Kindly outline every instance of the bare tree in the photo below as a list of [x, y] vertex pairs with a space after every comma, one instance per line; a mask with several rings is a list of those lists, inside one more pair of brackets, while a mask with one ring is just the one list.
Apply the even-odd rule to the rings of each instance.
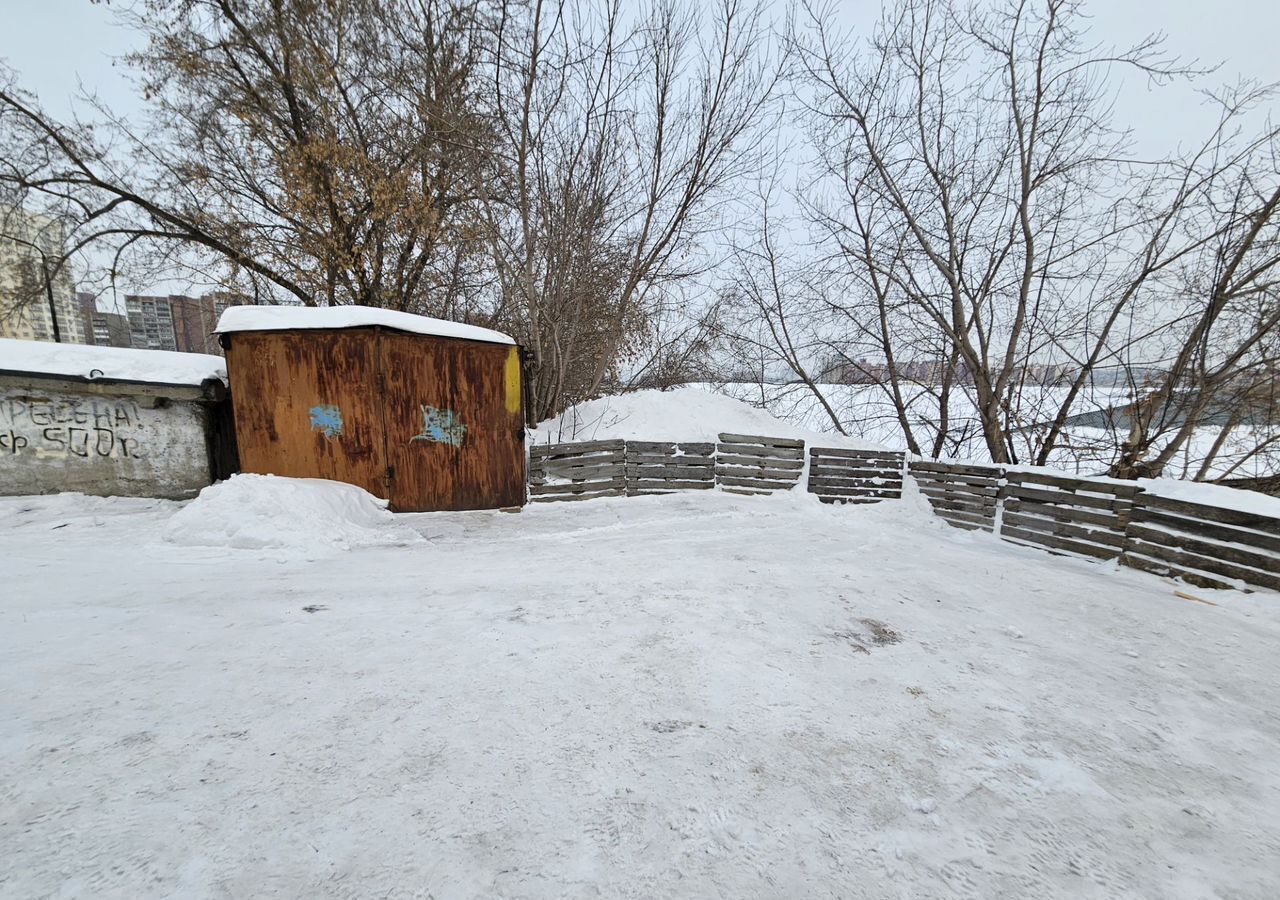
[[904, 422], [911, 392], [897, 373], [910, 361], [928, 360], [934, 367], [938, 426], [930, 449], [935, 455], [946, 449], [956, 399], [974, 407], [986, 451], [995, 462], [1010, 462], [1050, 450], [1027, 436], [1053, 395], [1042, 389], [1070, 364], [1084, 386], [1097, 323], [1116, 307], [1107, 282], [1097, 277], [1123, 228], [1114, 205], [1127, 136], [1111, 124], [1106, 74], [1121, 65], [1160, 79], [1179, 70], [1160, 56], [1156, 38], [1120, 52], [1089, 45], [1076, 0], [1010, 0], [994, 7], [942, 0], [903, 0], [888, 7], [864, 55], [852, 59], [845, 39], [832, 29], [827, 11], [803, 4], [804, 19], [791, 35], [798, 81], [808, 106], [811, 132], [824, 177], [809, 190], [809, 212], [855, 288], [844, 309], [851, 351], [870, 347], [888, 362], [888, 393]]
[[707, 237], [723, 225], [732, 187], [760, 166], [759, 133], [773, 112], [775, 72], [765, 52], [767, 32], [761, 9], [735, 0], [719, 0], [709, 11], [679, 0], [657, 0], [628, 15], [619, 2], [533, 2], [530, 18], [503, 20], [496, 92], [507, 159], [488, 196], [494, 262], [501, 284], [503, 318], [512, 321], [534, 355], [533, 412], [540, 417], [598, 393], [607, 383], [625, 380], [623, 368], [653, 349], [658, 323], [684, 298], [678, 287], [701, 269]]
[[1218, 97], [1223, 111], [1219, 126], [1201, 148], [1178, 168], [1179, 177], [1172, 201], [1158, 206], [1151, 220], [1159, 224], [1147, 242], [1160, 245], [1162, 263], [1138, 274], [1130, 286], [1145, 312], [1151, 331], [1137, 346], [1143, 362], [1142, 375], [1131, 378], [1135, 397], [1123, 424], [1125, 433], [1109, 471], [1116, 477], [1159, 476], [1181, 451], [1190, 453], [1194, 437], [1216, 421], [1221, 429], [1193, 470], [1196, 478], [1211, 477], [1233, 431], [1247, 424], [1256, 437], [1224, 467], [1227, 474], [1275, 445], [1277, 371], [1280, 367], [1280, 128], [1268, 122], [1258, 134], [1246, 137], [1239, 126], [1240, 116], [1274, 94], [1268, 89], [1244, 85]]
[[144, 245], [181, 246], [191, 262], [216, 271], [216, 279], [267, 301], [284, 299], [307, 304], [357, 303], [466, 317], [480, 222], [473, 186], [488, 157], [492, 123], [477, 87], [491, 20], [485, 4], [463, 0], [147, 0], [121, 14], [149, 43], [128, 61], [140, 72], [149, 112], [145, 129], [116, 118], [99, 106], [97, 123], [57, 122], [13, 85], [0, 85], [0, 123], [17, 152], [6, 159], [0, 181], [44, 204], [68, 207], [77, 226], [72, 247], [112, 245], [119, 255]]

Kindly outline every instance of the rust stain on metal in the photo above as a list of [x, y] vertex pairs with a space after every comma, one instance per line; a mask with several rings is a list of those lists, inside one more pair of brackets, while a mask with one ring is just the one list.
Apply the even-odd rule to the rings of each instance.
[[522, 411], [519, 405], [510, 412], [506, 392], [509, 346], [388, 332], [382, 335], [383, 368], [387, 374], [385, 400], [388, 465], [393, 469], [390, 500], [394, 509], [471, 509], [516, 506], [524, 503], [525, 479]]
[[517, 507], [526, 500], [522, 397], [518, 350], [509, 346], [396, 332], [374, 328], [235, 333], [226, 350], [242, 471], [345, 481], [389, 499], [392, 510], [404, 511]]

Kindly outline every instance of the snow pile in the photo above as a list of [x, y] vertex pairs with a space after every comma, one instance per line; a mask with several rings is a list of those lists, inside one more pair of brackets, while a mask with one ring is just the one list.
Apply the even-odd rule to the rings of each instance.
[[1154, 479], [1139, 479], [1137, 484], [1149, 493], [1174, 500], [1212, 506], [1255, 514], [1280, 518], [1280, 497], [1275, 497], [1256, 491], [1230, 487], [1223, 485], [1166, 478]]
[[354, 305], [327, 307], [281, 306], [240, 306], [227, 308], [221, 316], [216, 331], [220, 333], [304, 329], [331, 329], [380, 326], [410, 333], [513, 345], [514, 341], [510, 336], [490, 329], [398, 311]]
[[0, 338], [0, 370], [16, 371], [59, 376], [169, 384], [199, 385], [210, 379], [226, 380], [225, 360], [220, 356], [180, 352], [95, 346]]
[[683, 387], [667, 391], [649, 390], [600, 398], [575, 405], [557, 417], [542, 422], [531, 434], [534, 444], [623, 438], [630, 440], [703, 442], [715, 442], [721, 432], [802, 439], [812, 444], [865, 449], [884, 449], [867, 441], [812, 430], [792, 424], [739, 400], [696, 387]]
[[207, 488], [168, 521], [162, 535], [166, 542], [184, 546], [286, 551], [312, 557], [327, 551], [386, 545], [401, 545], [423, 541], [418, 533], [395, 522], [395, 517], [386, 508], [386, 503], [355, 485], [317, 479], [288, 478], [268, 475], [241, 474]]

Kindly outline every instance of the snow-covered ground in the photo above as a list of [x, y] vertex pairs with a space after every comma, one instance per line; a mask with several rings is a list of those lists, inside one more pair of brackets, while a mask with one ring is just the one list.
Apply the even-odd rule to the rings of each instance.
[[[1107, 565], [1064, 559], [940, 525], [916, 499], [870, 506], [827, 508], [804, 496], [738, 498], [709, 493], [538, 505], [517, 514], [480, 512], [379, 517], [355, 499], [307, 504], [305, 515], [265, 502], [243, 512], [260, 520], [249, 533], [221, 528], [226, 504], [195, 500], [183, 521], [174, 502], [63, 496], [0, 499], [0, 550], [8, 564], [0, 604], [0, 888], [1, 897], [500, 897], [1275, 898], [1280, 877], [1280, 596], [1182, 589], [1217, 606], [1178, 598], [1171, 582]], [[360, 542], [259, 542], [242, 536], [339, 528], [349, 513], [360, 521]]]

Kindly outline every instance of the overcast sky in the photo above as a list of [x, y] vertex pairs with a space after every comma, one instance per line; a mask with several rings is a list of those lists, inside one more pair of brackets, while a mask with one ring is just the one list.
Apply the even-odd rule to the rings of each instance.
[[[112, 7], [83, 0], [0, 0], [5, 7], [0, 30], [0, 56], [18, 71], [21, 85], [37, 94], [45, 107], [57, 117], [66, 116], [80, 84], [96, 92], [116, 112], [133, 117], [142, 106], [127, 76], [127, 69], [114, 59], [132, 49], [137, 37], [115, 25]], [[1167, 35], [1166, 50], [1186, 61], [1199, 60], [1202, 65], [1221, 65], [1220, 70], [1200, 83], [1208, 89], [1243, 77], [1271, 83], [1280, 79], [1280, 0], [1092, 0], [1086, 6], [1094, 21], [1093, 37], [1100, 43], [1129, 46], [1155, 30]], [[1195, 89], [1185, 84], [1153, 89], [1140, 77], [1131, 74], [1119, 90], [1115, 123], [1133, 128], [1138, 153], [1149, 158], [1170, 153], [1180, 144], [1199, 143], [1217, 116], [1203, 105]], [[880, 14], [880, 0], [847, 0], [838, 6], [846, 24], [864, 36]], [[166, 290], [196, 289], [174, 283]], [[112, 0], [116, 9], [132, 0]], [[773, 0], [781, 10], [786, 0]]]
[[[63, 115], [79, 81], [94, 89], [118, 111], [136, 111], [140, 105], [120, 66], [112, 59], [130, 49], [133, 37], [113, 24], [111, 7], [82, 0], [5, 0], [4, 27], [0, 32], [0, 55], [19, 71], [23, 86], [35, 91], [50, 110]], [[1154, 29], [1165, 32], [1169, 51], [1187, 59], [1223, 65], [1211, 80], [1214, 84], [1245, 77], [1266, 81], [1280, 81], [1280, 1], [1272, 0], [1096, 0], [1088, 5], [1099, 41], [1129, 45]], [[1132, 78], [1121, 93], [1118, 114], [1135, 128], [1143, 147], [1156, 151], [1196, 139], [1211, 117], [1199, 111], [1196, 95], [1185, 87], [1150, 91], [1142, 79]], [[840, 6], [850, 25], [861, 30], [871, 25], [879, 12], [880, 3], [850, 0]], [[117, 7], [128, 0], [114, 0]]]

